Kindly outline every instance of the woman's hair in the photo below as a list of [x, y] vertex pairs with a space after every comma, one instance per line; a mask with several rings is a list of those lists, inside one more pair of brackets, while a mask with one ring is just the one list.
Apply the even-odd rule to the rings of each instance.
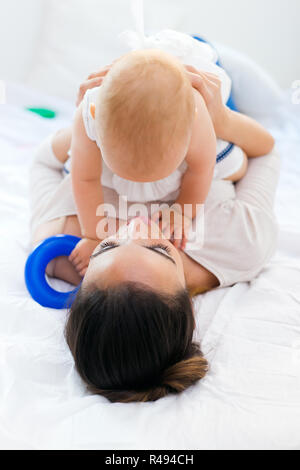
[[208, 363], [202, 354], [198, 343], [193, 343], [194, 318], [191, 300], [187, 291], [183, 290], [174, 295], [159, 294], [143, 284], [126, 283], [103, 290], [95, 287], [87, 291], [81, 287], [71, 308], [65, 331], [66, 339], [74, 358], [77, 370], [91, 392], [102, 395], [112, 402], [137, 402], [154, 401], [171, 393], [180, 393], [204, 377], [208, 369]]

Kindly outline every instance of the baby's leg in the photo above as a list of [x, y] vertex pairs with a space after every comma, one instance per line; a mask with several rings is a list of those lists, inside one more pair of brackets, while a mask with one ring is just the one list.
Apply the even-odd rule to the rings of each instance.
[[229, 176], [230, 177], [225, 178], [225, 180], [234, 182], [234, 183], [239, 181], [240, 180], [246, 175], [248, 167], [248, 159], [247, 155], [243, 152], [244, 157], [242, 165], [238, 171]]
[[[217, 162], [215, 168], [215, 172], [214, 179], [221, 180], [225, 180], [233, 182], [237, 182], [244, 177], [247, 171], [248, 165], [248, 160], [247, 156], [243, 150], [238, 146], [231, 143], [227, 143], [221, 140], [217, 139]], [[227, 146], [224, 149], [224, 144]]]

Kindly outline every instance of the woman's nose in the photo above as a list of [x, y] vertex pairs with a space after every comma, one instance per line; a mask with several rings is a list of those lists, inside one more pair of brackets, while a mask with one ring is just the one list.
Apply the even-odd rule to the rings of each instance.
[[165, 237], [161, 232], [159, 226], [155, 222], [148, 218], [144, 217], [137, 217], [132, 219], [126, 224], [122, 225], [117, 234], [117, 238], [125, 240], [150, 239], [154, 239], [152, 240], [158, 239], [158, 240]]
[[128, 223], [127, 228], [127, 237], [130, 239], [134, 239], [149, 238], [150, 221], [146, 218], [142, 217], [138, 217], [133, 219]]

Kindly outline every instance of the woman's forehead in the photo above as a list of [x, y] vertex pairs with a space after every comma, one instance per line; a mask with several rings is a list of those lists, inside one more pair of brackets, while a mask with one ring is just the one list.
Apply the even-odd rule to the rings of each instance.
[[151, 250], [149, 250], [139, 244], [126, 244], [103, 253], [91, 260], [88, 270], [84, 279], [84, 283], [95, 282], [99, 281], [103, 285], [111, 285], [126, 281], [138, 282], [142, 282], [150, 287], [173, 292], [174, 288], [178, 288], [179, 283], [176, 265], [164, 257]]

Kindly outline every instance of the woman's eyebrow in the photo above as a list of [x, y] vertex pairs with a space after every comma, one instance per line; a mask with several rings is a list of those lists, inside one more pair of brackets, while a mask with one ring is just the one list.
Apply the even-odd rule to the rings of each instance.
[[[146, 249], [150, 250], [155, 253], [162, 256], [173, 263], [176, 267], [176, 263], [174, 259], [166, 253], [166, 254], [160, 251], [155, 250], [155, 246], [139, 245]], [[91, 258], [94, 258], [102, 254], [103, 253], [115, 248], [117, 248], [121, 246], [116, 244], [117, 245], [112, 245], [108, 247], [103, 250], [100, 250], [91, 256]]]

